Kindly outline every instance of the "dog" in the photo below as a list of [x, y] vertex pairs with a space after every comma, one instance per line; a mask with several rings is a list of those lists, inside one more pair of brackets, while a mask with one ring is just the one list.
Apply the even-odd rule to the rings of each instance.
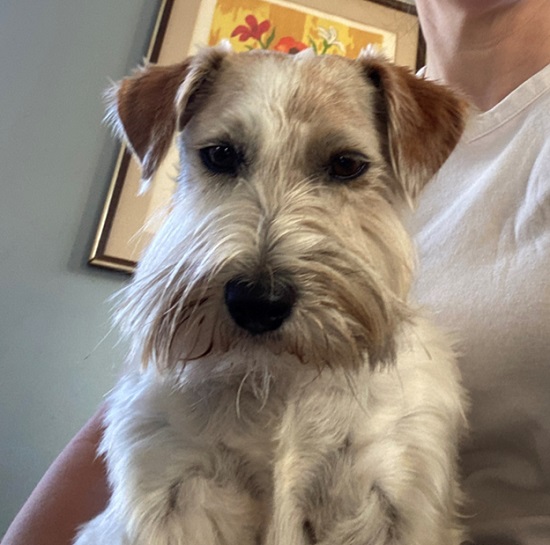
[[354, 60], [305, 52], [294, 55], [261, 51], [235, 53], [224, 45], [205, 49], [176, 66], [144, 66], [110, 92], [109, 118], [140, 163], [145, 182], [153, 177], [175, 138], [182, 163], [170, 214], [144, 255], [130, 284], [122, 290], [115, 320], [130, 344], [128, 370], [110, 395], [100, 452], [106, 459], [112, 496], [106, 510], [79, 530], [75, 545], [458, 545], [464, 536], [459, 514], [461, 495], [457, 470], [457, 445], [465, 429], [464, 396], [450, 336], [437, 330], [409, 299], [415, 256], [402, 216], [456, 145], [464, 125], [466, 104], [449, 91], [367, 52]]

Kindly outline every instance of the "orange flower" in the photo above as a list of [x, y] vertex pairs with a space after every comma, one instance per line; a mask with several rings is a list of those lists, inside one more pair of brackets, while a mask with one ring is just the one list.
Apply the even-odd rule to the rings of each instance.
[[294, 54], [299, 52], [307, 48], [308, 46], [302, 42], [295, 40], [292, 36], [287, 36], [280, 39], [274, 47], [275, 50], [280, 51], [286, 53]]

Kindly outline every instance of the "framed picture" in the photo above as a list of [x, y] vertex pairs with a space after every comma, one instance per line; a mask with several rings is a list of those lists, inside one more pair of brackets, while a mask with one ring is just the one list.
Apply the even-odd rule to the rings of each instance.
[[[360, 50], [369, 45], [382, 52], [393, 62], [418, 69], [424, 61], [425, 49], [413, 1], [382, 0], [238, 0], [162, 0], [147, 59], [156, 64], [169, 64], [178, 62], [195, 51], [200, 45], [214, 45], [227, 38], [237, 52], [260, 48], [293, 53], [309, 47], [319, 54], [333, 54], [356, 57]], [[91, 265], [132, 273], [143, 250], [159, 227], [165, 215], [174, 191], [178, 160], [177, 149], [173, 146], [156, 174], [148, 191], [140, 195], [140, 168], [123, 145], [119, 155], [89, 260]]]

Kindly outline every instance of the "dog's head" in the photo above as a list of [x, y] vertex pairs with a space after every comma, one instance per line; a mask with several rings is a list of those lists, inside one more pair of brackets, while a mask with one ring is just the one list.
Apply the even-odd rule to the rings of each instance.
[[264, 354], [288, 354], [307, 364], [354, 367], [369, 357], [370, 365], [392, 358], [395, 329], [406, 316], [406, 299], [410, 284], [413, 259], [409, 241], [399, 220], [399, 207], [413, 199], [451, 153], [463, 129], [465, 104], [447, 89], [415, 77], [408, 70], [367, 55], [355, 60], [304, 53], [294, 56], [263, 52], [236, 54], [222, 47], [207, 49], [180, 64], [166, 67], [148, 66], [122, 82], [111, 93], [110, 118], [142, 166], [144, 180], [151, 179], [176, 136], [182, 165], [172, 213], [147, 251], [120, 307], [119, 318], [145, 362], [154, 360], [161, 368], [172, 368], [179, 363], [208, 361], [234, 368], [238, 360], [254, 366]]

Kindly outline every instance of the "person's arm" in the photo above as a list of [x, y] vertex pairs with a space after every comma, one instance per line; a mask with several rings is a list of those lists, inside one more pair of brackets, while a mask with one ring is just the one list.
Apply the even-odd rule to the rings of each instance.
[[109, 495], [105, 467], [102, 459], [96, 456], [96, 452], [103, 428], [103, 409], [100, 409], [84, 426], [65, 448], [49, 468], [8, 529], [0, 545], [70, 545], [78, 527], [102, 511], [108, 501]]

